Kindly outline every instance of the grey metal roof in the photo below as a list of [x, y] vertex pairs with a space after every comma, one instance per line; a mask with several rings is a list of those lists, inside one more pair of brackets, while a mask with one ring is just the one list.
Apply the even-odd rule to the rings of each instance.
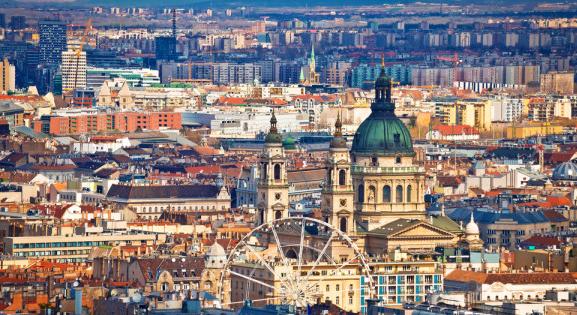
[[509, 212], [489, 211], [473, 210], [469, 208], [457, 208], [450, 211], [448, 209], [448, 216], [455, 221], [468, 222], [470, 219], [471, 211], [474, 211], [474, 216], [475, 222], [483, 224], [492, 224], [501, 220], [511, 220], [519, 224], [531, 224], [549, 222], [549, 221], [542, 211], [530, 212], [515, 212], [513, 213]]

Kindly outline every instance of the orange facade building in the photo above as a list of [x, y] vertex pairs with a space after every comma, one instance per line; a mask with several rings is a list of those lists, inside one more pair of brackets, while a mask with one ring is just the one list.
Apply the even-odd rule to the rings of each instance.
[[90, 115], [66, 116], [58, 116], [50, 117], [48, 126], [41, 127], [42, 122], [38, 121], [38, 126], [34, 129], [43, 130], [48, 129], [50, 134], [55, 135], [79, 134], [117, 131], [118, 132], [133, 132], [139, 130], [181, 129], [182, 125], [182, 118], [180, 113], [168, 112], [121, 112], [117, 113], [113, 113]]

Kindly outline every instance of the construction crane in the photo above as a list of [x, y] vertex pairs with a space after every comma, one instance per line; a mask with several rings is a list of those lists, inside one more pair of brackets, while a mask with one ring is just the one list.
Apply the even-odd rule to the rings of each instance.
[[87, 38], [90, 33], [92, 30], [92, 20], [91, 18], [87, 20], [87, 21], [79, 44], [75, 51], [76, 59], [76, 67], [74, 83], [74, 90], [76, 90], [77, 86], [78, 74], [80, 59], [83, 49], [83, 45], [87, 43]]
[[454, 56], [436, 56], [436, 59], [442, 61], [450, 62], [454, 65], [460, 64], [461, 62], [457, 53], [456, 52], [452, 55]]

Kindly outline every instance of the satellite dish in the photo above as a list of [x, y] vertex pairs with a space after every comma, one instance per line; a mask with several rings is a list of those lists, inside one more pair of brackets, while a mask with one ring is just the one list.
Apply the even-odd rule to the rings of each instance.
[[78, 287], [80, 284], [81, 283], [77, 280], [73, 282], [72, 286], [74, 287]]
[[117, 296], [118, 296], [118, 290], [116, 289], [112, 289], [110, 292], [110, 296], [114, 297]]
[[181, 258], [181, 262], [183, 262], [183, 263], [187, 260], [184, 258], [185, 257]]
[[176, 258], [172, 258], [171, 260], [172, 262], [176, 262]]

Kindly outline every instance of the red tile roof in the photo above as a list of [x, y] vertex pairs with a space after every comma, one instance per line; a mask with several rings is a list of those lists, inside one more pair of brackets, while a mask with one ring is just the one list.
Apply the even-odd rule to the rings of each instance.
[[241, 105], [246, 104], [246, 100], [245, 98], [235, 97], [220, 97], [218, 101], [220, 103], [218, 104], [229, 105]]
[[445, 281], [468, 282], [474, 282], [488, 284], [499, 282], [505, 284], [577, 284], [577, 282], [570, 273], [555, 273], [551, 272], [547, 273], [487, 273], [459, 270], [455, 270], [445, 277]]
[[479, 131], [476, 129], [470, 126], [466, 125], [438, 125], [433, 128], [433, 129], [439, 132], [443, 135], [447, 136], [448, 135], [479, 135]]
[[547, 201], [553, 206], [566, 206], [570, 207], [573, 206], [573, 203], [570, 198], [563, 196], [547, 196]]
[[555, 246], [559, 248], [562, 242], [557, 238], [556, 237], [544, 236], [533, 236], [528, 239], [522, 242], [521, 243], [522, 246], [534, 246], [537, 248], [547, 248], [551, 246]]

